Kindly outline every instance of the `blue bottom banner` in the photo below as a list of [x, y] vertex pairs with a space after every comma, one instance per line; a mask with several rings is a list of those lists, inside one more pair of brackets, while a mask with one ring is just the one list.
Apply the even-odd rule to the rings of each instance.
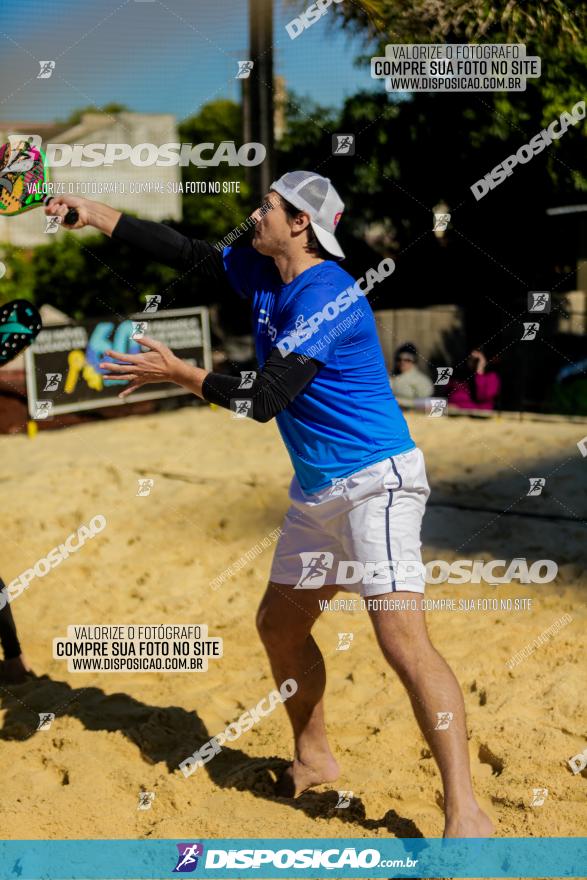
[[523, 838], [452, 840], [412, 838], [373, 839], [341, 838], [268, 839], [170, 840], [22, 840], [0, 841], [0, 877], [22, 880], [147, 880], [191, 873], [196, 877], [334, 877], [338, 878], [421, 877], [585, 877], [587, 864], [587, 838], [583, 837]]
[[136, 880], [148, 880], [186, 874], [207, 878], [385, 878], [398, 877], [415, 878], [540, 878], [585, 877], [587, 865], [587, 838], [431, 839], [412, 838], [398, 839], [335, 839], [292, 839], [134, 840], [0, 841], [0, 877], [4, 880]]

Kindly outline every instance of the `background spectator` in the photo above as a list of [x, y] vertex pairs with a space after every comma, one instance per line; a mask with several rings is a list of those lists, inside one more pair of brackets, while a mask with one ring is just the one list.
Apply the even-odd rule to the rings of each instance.
[[501, 387], [500, 377], [493, 371], [487, 372], [487, 359], [481, 348], [471, 351], [463, 368], [456, 370], [448, 385], [448, 402], [450, 406], [466, 409], [473, 409], [490, 410], [494, 409]]
[[428, 398], [433, 394], [433, 384], [429, 377], [416, 366], [418, 355], [416, 347], [411, 343], [404, 343], [396, 352], [394, 364], [394, 371], [390, 379], [391, 386], [395, 396], [400, 401], [413, 401], [417, 399]]

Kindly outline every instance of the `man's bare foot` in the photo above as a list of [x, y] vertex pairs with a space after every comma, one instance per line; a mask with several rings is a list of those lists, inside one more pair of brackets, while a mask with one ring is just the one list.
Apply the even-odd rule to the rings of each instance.
[[18, 657], [4, 660], [0, 667], [0, 681], [12, 684], [19, 684], [25, 682], [31, 670], [22, 654]]
[[474, 811], [462, 817], [453, 817], [449, 820], [447, 819], [443, 836], [446, 838], [481, 838], [490, 837], [494, 832], [494, 827], [492, 822], [488, 816], [477, 806]]
[[296, 758], [283, 772], [276, 781], [275, 788], [277, 796], [288, 798], [296, 798], [311, 787], [325, 783], [333, 782], [338, 778], [340, 771], [336, 760], [331, 756], [320, 757], [312, 766]]

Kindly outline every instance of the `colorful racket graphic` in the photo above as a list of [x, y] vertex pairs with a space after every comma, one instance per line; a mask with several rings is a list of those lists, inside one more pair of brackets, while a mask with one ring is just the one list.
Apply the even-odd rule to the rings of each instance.
[[25, 300], [20, 299], [11, 301], [0, 306], [0, 366], [4, 366], [32, 343], [42, 328], [42, 323], [39, 313], [33, 304]]
[[[53, 197], [45, 192], [49, 177], [44, 152], [25, 138], [17, 144], [8, 143], [0, 145], [0, 216], [15, 216], [38, 206], [47, 205]], [[76, 210], [72, 208], [68, 212], [63, 221], [65, 225], [74, 225], [79, 218]]]

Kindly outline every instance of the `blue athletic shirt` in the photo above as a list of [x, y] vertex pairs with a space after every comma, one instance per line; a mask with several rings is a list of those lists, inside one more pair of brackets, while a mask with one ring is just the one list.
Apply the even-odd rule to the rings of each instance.
[[257, 358], [261, 369], [271, 350], [278, 346], [284, 355], [292, 350], [324, 364], [314, 378], [276, 418], [281, 435], [290, 455], [296, 476], [304, 493], [311, 494], [374, 463], [415, 448], [406, 421], [392, 393], [371, 307], [355, 280], [335, 262], [328, 260], [307, 269], [288, 284], [283, 283], [273, 259], [262, 255], [250, 247], [226, 247], [223, 252], [224, 264], [230, 284], [239, 294], [252, 302], [253, 330]]

